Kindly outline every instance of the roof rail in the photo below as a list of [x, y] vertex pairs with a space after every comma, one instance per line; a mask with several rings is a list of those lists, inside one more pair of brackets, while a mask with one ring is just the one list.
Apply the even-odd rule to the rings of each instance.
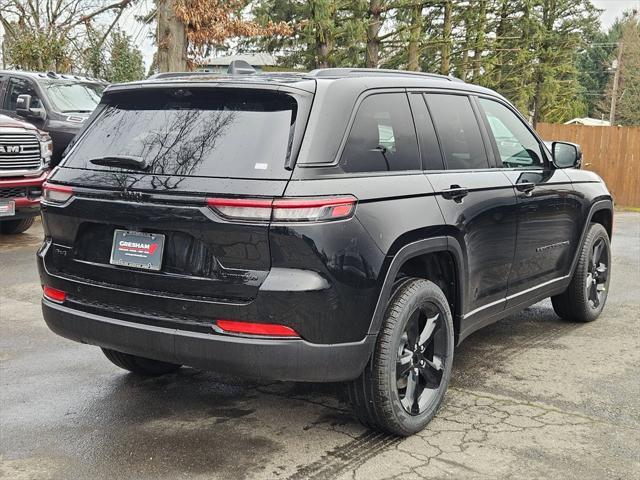
[[217, 75], [213, 72], [193, 71], [188, 72], [163, 72], [154, 74], [148, 77], [148, 79], [164, 79], [169, 78], [190, 76], [207, 75]]
[[418, 76], [464, 83], [464, 81], [455, 77], [431, 73], [414, 71], [385, 69], [363, 68], [327, 68], [325, 69], [315, 69], [308, 73], [308, 76], [319, 78], [326, 77], [342, 77], [365, 76], [372, 76], [376, 75], [387, 76]]

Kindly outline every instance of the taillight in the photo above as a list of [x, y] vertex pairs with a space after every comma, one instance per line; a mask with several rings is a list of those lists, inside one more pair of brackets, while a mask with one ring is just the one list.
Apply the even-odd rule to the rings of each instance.
[[293, 222], [326, 221], [344, 219], [350, 217], [354, 212], [357, 200], [354, 196], [330, 197], [262, 199], [251, 198], [247, 199], [229, 198], [207, 198], [207, 204], [219, 214], [224, 217], [235, 220], [265, 222], [271, 220], [275, 222]]
[[272, 205], [273, 201], [270, 199], [247, 199], [225, 198], [208, 198], [206, 203], [218, 213], [224, 217], [232, 219], [251, 221], [269, 221], [271, 217]]
[[59, 303], [63, 303], [66, 298], [66, 293], [63, 291], [47, 286], [43, 286], [43, 293], [45, 298], [52, 301]]
[[291, 328], [283, 325], [263, 323], [256, 323], [228, 320], [217, 320], [216, 325], [223, 331], [229, 333], [270, 336], [283, 337], [299, 337], [299, 334]]
[[43, 185], [43, 200], [46, 202], [60, 204], [66, 203], [73, 195], [73, 191], [72, 187], [52, 184], [45, 182]]

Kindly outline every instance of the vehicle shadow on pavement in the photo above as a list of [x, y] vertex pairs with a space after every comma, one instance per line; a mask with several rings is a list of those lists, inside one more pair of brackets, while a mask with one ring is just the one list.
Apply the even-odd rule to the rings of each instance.
[[[113, 396], [108, 403], [123, 403], [127, 408], [128, 421], [135, 421], [137, 416], [147, 420], [179, 412], [199, 415], [216, 425], [250, 415], [260, 417], [260, 400], [269, 397], [277, 398], [282, 408], [286, 409], [300, 402], [334, 412], [341, 421], [347, 423], [350, 411], [344, 385], [335, 383], [306, 383], [258, 381], [184, 367], [177, 373], [148, 379], [131, 373], [116, 377], [109, 390], [109, 395]], [[543, 302], [476, 332], [457, 348], [454, 362], [453, 385], [461, 386], [458, 377], [466, 379], [478, 377], [485, 368], [499, 369], [501, 363], [542, 344], [550, 348], [562, 348], [553, 344], [555, 340], [581, 327], [561, 320], [554, 312], [549, 302]], [[293, 409], [304, 416], [304, 409]]]

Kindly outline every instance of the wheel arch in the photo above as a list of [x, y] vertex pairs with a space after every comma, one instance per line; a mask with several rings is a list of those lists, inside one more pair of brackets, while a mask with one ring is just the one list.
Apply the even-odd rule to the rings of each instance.
[[593, 204], [592, 204], [586, 217], [579, 243], [576, 249], [571, 267], [569, 278], [573, 276], [576, 268], [582, 247], [584, 244], [591, 223], [597, 223], [602, 224], [607, 231], [610, 240], [612, 238], [613, 218], [613, 201], [609, 199], [596, 200]]
[[457, 239], [447, 235], [420, 240], [405, 244], [391, 257], [378, 298], [369, 330], [369, 334], [377, 335], [381, 327], [388, 302], [394, 290], [397, 280], [406, 274], [434, 281], [435, 279], [429, 277], [429, 270], [424, 270], [421, 275], [417, 269], [421, 261], [426, 265], [433, 262], [445, 262], [449, 265], [447, 272], [453, 277], [449, 279], [451, 285], [444, 290], [452, 308], [452, 312], [455, 334], [455, 344], [457, 345], [459, 337], [465, 297], [465, 267], [463, 251]]

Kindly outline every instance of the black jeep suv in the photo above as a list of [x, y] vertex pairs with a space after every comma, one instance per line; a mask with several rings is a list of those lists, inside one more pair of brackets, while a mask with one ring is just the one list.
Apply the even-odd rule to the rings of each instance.
[[109, 361], [138, 374], [159, 375], [186, 365], [260, 378], [318, 382], [346, 382], [357, 416], [367, 425], [404, 436], [421, 430], [436, 413], [449, 382], [455, 346], [474, 331], [550, 296], [556, 313], [568, 320], [584, 322], [595, 320], [603, 309], [609, 283], [612, 198], [599, 176], [578, 169], [581, 155], [577, 145], [555, 142], [549, 150], [512, 105], [495, 92], [447, 77], [396, 71], [327, 68], [306, 74], [169, 75], [107, 88], [96, 112], [44, 189], [43, 219], [46, 238], [37, 255], [44, 292], [43, 315], [50, 329], [64, 337], [101, 347]]

